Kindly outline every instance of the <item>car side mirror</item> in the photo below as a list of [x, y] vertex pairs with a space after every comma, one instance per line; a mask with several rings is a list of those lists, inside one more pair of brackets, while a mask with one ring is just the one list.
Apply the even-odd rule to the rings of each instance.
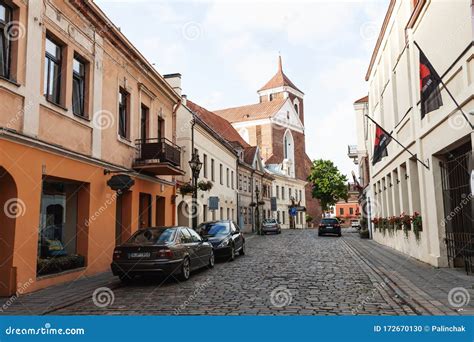
[[208, 242], [208, 238], [206, 237], [202, 237], [201, 241], [204, 242]]

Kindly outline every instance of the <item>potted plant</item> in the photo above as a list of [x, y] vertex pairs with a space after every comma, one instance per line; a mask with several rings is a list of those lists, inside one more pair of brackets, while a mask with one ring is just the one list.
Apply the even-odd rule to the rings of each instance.
[[258, 205], [265, 205], [265, 201], [264, 200], [260, 200], [258, 203]]
[[210, 181], [199, 181], [198, 184], [198, 188], [203, 191], [208, 191], [212, 189], [213, 185], [214, 184]]
[[411, 219], [413, 226], [413, 231], [417, 240], [421, 239], [420, 238], [420, 233], [422, 230], [422, 217], [419, 213], [415, 211], [411, 218]]
[[403, 230], [405, 234], [405, 237], [408, 238], [408, 232], [411, 228], [411, 216], [406, 214], [405, 212], [402, 212], [400, 216], [400, 219], [402, 224]]
[[377, 228], [380, 228], [380, 218], [378, 217], [374, 217], [371, 221], [374, 225], [374, 230], [377, 230]]
[[256, 207], [257, 203], [256, 202], [252, 202], [248, 205], [251, 207]]
[[187, 194], [193, 193], [194, 189], [195, 189], [194, 186], [189, 183], [185, 183], [179, 187], [180, 192], [183, 196]]

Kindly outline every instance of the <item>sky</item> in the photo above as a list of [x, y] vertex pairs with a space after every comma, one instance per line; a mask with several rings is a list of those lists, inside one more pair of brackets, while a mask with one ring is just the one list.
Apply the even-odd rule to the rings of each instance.
[[278, 54], [282, 56], [284, 72], [305, 95], [304, 99], [306, 146], [307, 153], [311, 159], [331, 159], [350, 180], [350, 172], [358, 169], [347, 156], [347, 145], [356, 143], [355, 120], [353, 102], [369, 93], [364, 78], [388, 4], [388, 0], [370, 1], [286, 1], [249, 0], [232, 1], [96, 0], [96, 2], [127, 37], [155, 67], [160, 74], [181, 73], [183, 93], [191, 100], [211, 110], [258, 103], [257, 91], [276, 73]]

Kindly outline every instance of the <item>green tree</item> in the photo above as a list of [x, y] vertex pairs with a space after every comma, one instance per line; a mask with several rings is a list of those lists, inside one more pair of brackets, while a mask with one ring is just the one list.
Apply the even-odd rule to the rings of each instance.
[[348, 197], [347, 177], [341, 173], [331, 160], [318, 159], [313, 161], [310, 176], [309, 174], [308, 179], [312, 184], [313, 188], [312, 192], [312, 196], [320, 201], [321, 205], [323, 211], [327, 211], [331, 206], [335, 205], [337, 201], [343, 199], [347, 201]]

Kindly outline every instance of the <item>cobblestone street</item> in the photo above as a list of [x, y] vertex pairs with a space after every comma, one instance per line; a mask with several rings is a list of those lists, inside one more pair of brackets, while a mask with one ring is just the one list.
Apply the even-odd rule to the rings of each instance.
[[139, 280], [130, 285], [113, 288], [114, 302], [104, 307], [96, 306], [91, 298], [49, 313], [54, 314], [90, 314], [149, 315], [296, 315], [370, 315], [457, 314], [446, 305], [431, 298], [423, 303], [420, 290], [415, 289], [415, 294], [410, 296], [410, 289], [404, 291], [388, 278], [368, 265], [366, 260], [355, 251], [353, 244], [363, 243], [355, 232], [345, 232], [342, 237], [317, 237], [317, 230], [285, 230], [281, 235], [251, 236], [247, 238], [247, 255], [238, 258], [233, 262], [219, 262], [214, 269], [198, 271], [186, 282], [170, 279]]

